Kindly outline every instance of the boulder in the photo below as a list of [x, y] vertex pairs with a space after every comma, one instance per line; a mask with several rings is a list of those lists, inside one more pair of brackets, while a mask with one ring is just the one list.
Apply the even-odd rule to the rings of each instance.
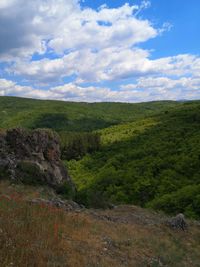
[[181, 213], [177, 215], [168, 221], [168, 225], [172, 228], [175, 229], [183, 230], [184, 231], [188, 229], [188, 225], [185, 219], [185, 218], [184, 214]]
[[0, 132], [0, 178], [4, 179], [7, 178], [29, 184], [45, 184], [54, 187], [62, 186], [67, 184], [72, 190], [76, 189], [69, 175], [60, 158], [61, 157], [59, 141], [58, 135], [51, 130], [39, 129], [31, 131], [18, 128]]

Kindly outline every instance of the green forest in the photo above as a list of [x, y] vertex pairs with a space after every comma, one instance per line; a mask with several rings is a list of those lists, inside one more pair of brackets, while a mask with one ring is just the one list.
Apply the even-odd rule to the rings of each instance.
[[0, 128], [24, 127], [29, 129], [42, 128], [49, 128], [55, 130], [60, 136], [61, 142], [62, 158], [66, 165], [72, 178], [75, 182], [77, 187], [77, 194], [75, 200], [89, 207], [103, 208], [118, 204], [133, 204], [152, 209], [159, 210], [169, 214], [175, 214], [181, 212], [191, 218], [200, 219], [200, 101], [177, 102], [173, 101], [164, 101], [135, 104], [111, 103], [73, 103], [67, 102], [34, 100], [6, 97], [0, 97]]

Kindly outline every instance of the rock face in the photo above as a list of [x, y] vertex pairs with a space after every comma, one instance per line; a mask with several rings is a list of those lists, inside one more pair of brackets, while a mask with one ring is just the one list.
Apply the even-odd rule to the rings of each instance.
[[69, 186], [70, 189], [75, 190], [74, 184], [72, 182], [67, 172], [60, 159], [60, 154], [59, 139], [57, 135], [53, 132], [49, 130], [44, 130], [40, 129], [32, 131], [21, 129], [14, 129], [4, 132], [0, 133], [0, 179], [8, 178], [21, 181], [25, 183], [38, 184], [46, 184], [55, 187], [63, 185]]

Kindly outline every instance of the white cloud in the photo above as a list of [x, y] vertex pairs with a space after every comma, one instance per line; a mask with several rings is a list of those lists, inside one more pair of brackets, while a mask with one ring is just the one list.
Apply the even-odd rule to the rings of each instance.
[[135, 78], [145, 76], [161, 76], [166, 75], [166, 79], [169, 76], [181, 77], [188, 76], [200, 77], [200, 58], [192, 55], [181, 55], [153, 60], [149, 59], [149, 52], [138, 48], [131, 49], [129, 48], [125, 49], [117, 48], [107, 48], [101, 50], [97, 53], [93, 52], [89, 49], [84, 49], [72, 52], [58, 59], [45, 59], [38, 61], [28, 62], [30, 61], [17, 62], [11, 67], [8, 70], [16, 75], [21, 75], [26, 79], [36, 84], [43, 82], [47, 84], [52, 82], [56, 83], [66, 77], [73, 75], [77, 77], [77, 82], [85, 82], [118, 81], [130, 78]]
[[139, 78], [136, 83], [123, 85], [121, 86], [121, 90], [125, 92], [123, 93], [128, 93], [132, 91], [143, 92], [144, 92], [148, 93], [148, 97], [153, 100], [169, 99], [169, 100], [192, 99], [199, 99], [200, 97], [200, 78], [182, 77], [178, 79], [174, 79], [165, 77], [148, 77], [146, 78]]
[[121, 89], [114, 91], [108, 88], [104, 87], [96, 87], [92, 86], [84, 87], [76, 85], [72, 83], [64, 84], [66, 85], [52, 87], [48, 90], [36, 89], [29, 86], [21, 86], [11, 81], [4, 79], [0, 79], [0, 95], [12, 95], [31, 98], [46, 99], [54, 99], [68, 101], [103, 102], [109, 101], [118, 102], [142, 102], [156, 100], [162, 100], [166, 99], [170, 100], [189, 99], [195, 99], [200, 98], [200, 79], [184, 78], [177, 80], [170, 79], [163, 77], [159, 78], [144, 78], [140, 79], [134, 84], [130, 84], [122, 86], [121, 85]]
[[47, 50], [46, 43], [48, 40], [53, 38], [55, 32], [57, 32], [57, 28], [66, 16], [69, 17], [70, 14], [79, 8], [78, 2], [74, 0], [35, 0], [14, 0], [4, 1], [0, 5], [0, 36], [1, 40], [0, 45], [0, 59], [5, 60], [10, 60], [12, 59], [31, 56], [34, 53], [43, 53]]
[[58, 28], [54, 38], [49, 42], [49, 46], [57, 52], [63, 53], [62, 52], [68, 49], [78, 50], [87, 48], [88, 49], [93, 49], [98, 52], [101, 49], [113, 47], [129, 47], [138, 43], [147, 41], [148, 39], [153, 38], [158, 34], [157, 30], [152, 27], [149, 21], [145, 20], [139, 20], [133, 15], [134, 7], [126, 4], [118, 9], [110, 9], [105, 7], [98, 11], [90, 9], [85, 9], [70, 16], [61, 23]]
[[9, 68], [9, 72], [13, 73], [16, 75], [21, 75], [28, 80], [37, 81], [44, 81], [49, 82], [59, 80], [66, 76], [75, 75], [84, 82], [97, 82], [105, 80], [109, 80], [122, 79], [126, 77], [142, 74], [149, 72], [149, 67], [150, 63], [147, 57], [149, 52], [139, 49], [126, 49], [108, 48], [102, 50], [97, 53], [93, 52], [89, 49], [85, 49], [80, 51], [76, 51], [64, 56], [61, 58], [52, 60], [46, 59], [31, 62], [27, 61], [21, 62], [22, 61], [16, 62], [13, 66]]
[[[72, 0], [48, 0], [44, 1], [40, 0], [31, 0], [25, 3], [25, 0], [16, 0], [3, 5], [5, 6], [0, 12], [1, 17], [0, 23], [8, 25], [6, 31], [0, 27], [0, 36], [2, 40], [0, 47], [0, 59], [12, 63], [6, 70], [11, 74], [18, 75], [35, 85], [54, 83], [60, 81], [65, 77], [73, 75], [77, 77], [77, 81], [88, 82], [98, 82], [104, 80], [109, 80], [120, 79], [138, 72], [143, 74], [143, 70], [148, 62], [147, 58], [148, 52], [135, 47], [135, 45], [155, 37], [159, 34], [159, 31], [152, 26], [150, 21], [137, 18], [134, 13], [149, 5], [148, 1], [143, 1], [141, 6], [125, 4], [117, 8], [110, 8], [103, 6], [98, 10], [87, 8], [82, 9], [78, 1]], [[56, 59], [45, 58], [41, 60], [35, 61], [31, 60], [31, 56], [35, 53], [46, 55], [49, 50], [55, 53], [59, 53], [60, 57]]]
[[70, 49], [74, 50], [88, 48], [96, 50], [114, 46], [128, 46], [145, 41], [157, 35], [157, 30], [152, 27], [150, 21], [137, 19], [133, 14], [137, 7], [126, 4], [124, 6], [114, 9], [103, 7], [97, 11], [88, 8], [82, 9], [77, 0], [31, 0], [27, 1], [23, 0], [1, 1], [0, 8], [0, 36], [1, 38], [0, 53], [2, 59], [8, 60], [14, 57], [30, 56], [34, 53], [44, 53], [48, 47], [61, 54], [65, 51]]
[[[82, 8], [79, 0], [0, 0], [0, 63], [6, 62], [6, 66], [2, 70], [7, 72], [13, 79], [20, 78], [31, 86], [21, 86], [5, 79], [1, 79], [0, 88], [0, 95], [15, 95], [28, 97], [58, 99], [76, 101], [127, 101], [134, 102], [164, 99], [199, 98], [200, 80], [200, 57], [188, 54], [172, 56], [153, 60], [149, 51], [140, 48], [140, 44], [160, 35], [171, 28], [171, 24], [165, 22], [160, 29], [147, 20], [137, 17], [144, 9], [150, 7], [150, 1], [142, 1], [140, 6], [126, 4], [117, 8], [110, 8], [104, 5], [97, 10], [89, 8]], [[121, 87], [118, 91], [99, 86], [88, 86], [88, 83], [114, 82], [123, 83], [128, 79], [137, 81]], [[65, 78], [73, 77], [73, 82], [62, 86], [57, 85], [64, 83]], [[50, 89], [42, 90], [44, 86]], [[33, 60], [33, 56], [38, 59]], [[87, 82], [87, 87], [83, 85]]]

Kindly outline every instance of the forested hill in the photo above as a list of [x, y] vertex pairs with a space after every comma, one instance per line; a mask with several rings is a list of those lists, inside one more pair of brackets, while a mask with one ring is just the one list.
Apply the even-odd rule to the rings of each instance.
[[175, 108], [155, 116], [137, 120], [133, 122], [113, 126], [99, 131], [103, 145], [100, 151], [86, 156], [81, 161], [73, 161], [68, 162], [71, 173], [79, 187], [80, 191], [80, 198], [85, 201], [88, 205], [105, 205], [108, 203], [132, 203], [143, 206], [161, 210], [173, 214], [180, 212], [184, 212], [188, 217], [200, 218], [200, 113], [200, 101], [184, 103]]
[[0, 128], [9, 128], [19, 126], [32, 129], [37, 128], [51, 128], [57, 131], [90, 131], [104, 128], [124, 122], [127, 122], [153, 115], [170, 109], [180, 105], [182, 103], [171, 101], [164, 101], [134, 104], [120, 103], [80, 103], [57, 101], [47, 101], [28, 99], [13, 97], [0, 97]]
[[171, 214], [182, 212], [189, 217], [200, 218], [200, 101], [179, 102], [169, 101], [162, 101], [136, 104], [116, 103], [77, 103], [57, 101], [46, 101], [8, 97], [0, 97], [0, 128], [9, 128], [18, 126], [32, 129], [37, 128], [50, 128], [55, 130], [60, 134], [62, 142], [62, 157], [78, 189], [76, 200], [90, 207], [106, 207], [109, 203], [116, 204], [134, 204], [164, 211]]

